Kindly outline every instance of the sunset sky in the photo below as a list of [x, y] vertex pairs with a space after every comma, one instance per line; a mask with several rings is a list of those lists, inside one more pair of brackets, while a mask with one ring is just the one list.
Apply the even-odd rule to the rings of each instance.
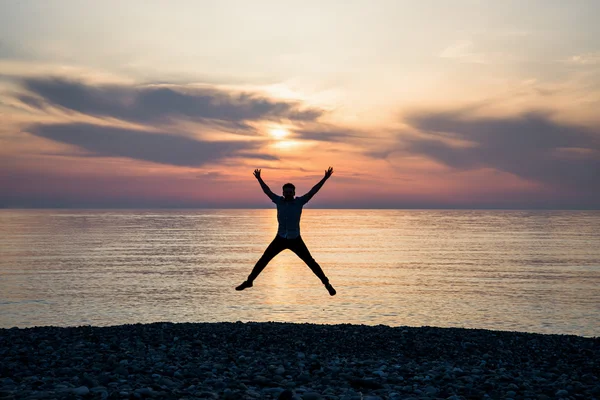
[[251, 173], [259, 167], [266, 182], [278, 194], [283, 183], [293, 182], [300, 196], [318, 182], [329, 165], [335, 174], [308, 206], [315, 208], [600, 208], [600, 1], [571, 0], [487, 1], [483, 0], [255, 1], [63, 0], [0, 0], [0, 207], [87, 207], [91, 208], [210, 207], [272, 207]]

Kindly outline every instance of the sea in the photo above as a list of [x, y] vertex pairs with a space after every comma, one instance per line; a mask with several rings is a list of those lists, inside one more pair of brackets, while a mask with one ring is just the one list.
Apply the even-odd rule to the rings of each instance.
[[390, 210], [304, 209], [301, 230], [305, 243], [336, 289], [337, 296], [330, 296], [319, 280], [295, 254], [286, 250], [273, 259], [254, 283], [254, 287], [239, 292], [233, 288], [244, 281], [276, 233], [276, 210], [267, 209], [119, 210], [0, 210], [0, 328], [44, 326], [100, 326], [160, 322], [200, 322], [271, 321], [300, 323], [454, 327], [599, 337], [600, 333], [600, 211], [466, 210]]

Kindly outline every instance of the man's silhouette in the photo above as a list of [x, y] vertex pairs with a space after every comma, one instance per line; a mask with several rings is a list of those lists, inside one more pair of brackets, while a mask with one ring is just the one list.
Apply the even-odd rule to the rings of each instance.
[[240, 291], [253, 286], [253, 282], [271, 260], [284, 249], [290, 249], [305, 262], [325, 286], [332, 297], [336, 292], [319, 265], [313, 258], [300, 235], [300, 220], [303, 206], [316, 194], [333, 172], [333, 168], [329, 167], [322, 180], [303, 196], [295, 197], [295, 186], [290, 183], [283, 184], [283, 196], [275, 195], [260, 177], [261, 169], [254, 170], [254, 175], [259, 182], [263, 191], [277, 206], [278, 231], [276, 236], [267, 248], [262, 256], [257, 262], [246, 281], [235, 288]]

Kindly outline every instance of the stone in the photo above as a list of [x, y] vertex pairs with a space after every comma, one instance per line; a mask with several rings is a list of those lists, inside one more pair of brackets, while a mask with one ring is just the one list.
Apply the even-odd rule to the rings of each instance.
[[138, 393], [142, 395], [143, 396], [150, 396], [153, 394], [153, 390], [150, 388], [146, 387], [144, 388], [139, 388], [134, 391], [134, 393]]
[[294, 396], [294, 395], [293, 391], [289, 389], [285, 389], [279, 394], [278, 399], [279, 400], [292, 400]]
[[321, 400], [322, 398], [322, 397], [319, 393], [315, 392], [307, 392], [302, 395], [302, 399], [305, 400]]
[[433, 386], [428, 386], [424, 389], [424, 393], [428, 395], [429, 396], [433, 396], [438, 394], [439, 392], [438, 388], [437, 388]]
[[173, 387], [177, 384], [170, 379], [166, 377], [162, 377], [157, 380], [157, 383], [162, 386], [171, 387]]
[[269, 394], [267, 395], [278, 397], [284, 390], [283, 388], [277, 387], [268, 387], [270, 388], [265, 388], [261, 391], [265, 394]]
[[72, 393], [73, 393], [78, 396], [84, 396], [89, 394], [90, 392], [89, 388], [86, 386], [82, 386], [72, 389]]

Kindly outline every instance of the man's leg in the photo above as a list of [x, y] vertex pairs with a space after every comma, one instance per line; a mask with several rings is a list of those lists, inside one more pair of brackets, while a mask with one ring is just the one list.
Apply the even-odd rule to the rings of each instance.
[[290, 249], [303, 260], [327, 288], [330, 294], [333, 295], [336, 293], [332, 286], [330, 285], [329, 280], [318, 263], [314, 259], [311, 255], [307, 247], [301, 237], [299, 237], [291, 241]]
[[278, 254], [286, 248], [286, 240], [282, 238], [277, 235], [273, 241], [269, 245], [261, 257], [256, 263], [247, 280], [235, 289], [242, 290], [248, 287], [251, 287], [253, 282], [271, 260]]

